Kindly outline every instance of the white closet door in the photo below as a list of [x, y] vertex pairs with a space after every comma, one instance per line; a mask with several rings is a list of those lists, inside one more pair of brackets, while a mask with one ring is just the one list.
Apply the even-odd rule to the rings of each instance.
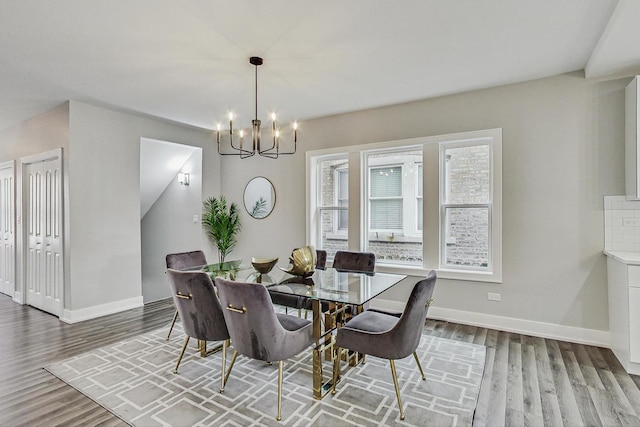
[[13, 297], [15, 288], [15, 209], [14, 202], [15, 198], [14, 183], [14, 171], [13, 162], [0, 164], [0, 292]]
[[41, 162], [33, 163], [26, 165], [22, 184], [27, 186], [26, 191], [26, 281], [27, 293], [26, 300], [28, 304], [58, 316], [62, 314], [63, 268], [61, 237], [62, 206], [61, 189], [61, 174], [60, 159], [54, 159]]

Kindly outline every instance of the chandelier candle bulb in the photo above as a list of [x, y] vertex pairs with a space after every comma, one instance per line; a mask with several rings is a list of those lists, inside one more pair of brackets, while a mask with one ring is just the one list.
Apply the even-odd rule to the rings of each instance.
[[294, 121], [293, 125], [294, 133], [294, 143], [297, 142], [297, 129], [298, 125], [297, 122]]
[[229, 115], [229, 134], [232, 135], [233, 133], [232, 121], [233, 117], [233, 113], [230, 112]]

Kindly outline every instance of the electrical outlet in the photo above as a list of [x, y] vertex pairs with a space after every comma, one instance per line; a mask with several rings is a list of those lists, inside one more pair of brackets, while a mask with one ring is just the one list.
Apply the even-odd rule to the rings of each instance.
[[199, 219], [199, 215], [195, 214], [193, 216], [193, 223], [198, 223]]
[[633, 227], [637, 226], [637, 222], [635, 217], [633, 218], [623, 218], [623, 226], [633, 226]]
[[488, 300], [493, 301], [501, 301], [501, 294], [497, 293], [488, 293]]

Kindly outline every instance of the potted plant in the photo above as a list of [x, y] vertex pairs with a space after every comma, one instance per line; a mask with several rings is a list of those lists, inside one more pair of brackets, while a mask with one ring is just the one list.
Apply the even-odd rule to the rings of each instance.
[[216, 247], [218, 251], [218, 257], [219, 263], [223, 263], [226, 257], [237, 244], [236, 235], [241, 229], [237, 204], [232, 203], [228, 207], [226, 198], [220, 195], [220, 198], [210, 197], [203, 202], [203, 208], [202, 223], [209, 238]]

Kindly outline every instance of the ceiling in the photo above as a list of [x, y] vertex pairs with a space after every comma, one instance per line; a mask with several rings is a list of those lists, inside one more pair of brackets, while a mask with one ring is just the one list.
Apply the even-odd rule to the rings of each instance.
[[0, 0], [0, 129], [7, 128], [70, 99], [146, 114], [209, 129], [226, 120], [228, 110], [236, 114], [234, 126], [248, 126], [254, 114], [254, 68], [248, 62], [249, 56], [263, 56], [265, 63], [259, 70], [258, 118], [268, 120], [267, 112], [276, 111], [281, 121], [302, 120], [545, 77], [585, 69], [586, 78], [603, 78], [640, 73], [640, 2], [636, 0], [381, 0], [276, 0], [126, 0]]

